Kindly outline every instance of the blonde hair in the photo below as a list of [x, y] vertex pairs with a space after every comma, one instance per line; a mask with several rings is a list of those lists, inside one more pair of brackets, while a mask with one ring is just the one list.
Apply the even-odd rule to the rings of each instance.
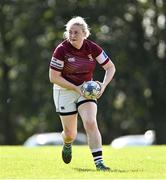
[[81, 27], [83, 32], [85, 33], [85, 38], [88, 38], [90, 34], [90, 30], [88, 26], [88, 25], [84, 19], [85, 18], [83, 18], [79, 16], [75, 17], [73, 17], [73, 18], [69, 20], [65, 26], [66, 26], [66, 31], [64, 33], [64, 38], [68, 38], [69, 34], [69, 31], [72, 25], [77, 25]]

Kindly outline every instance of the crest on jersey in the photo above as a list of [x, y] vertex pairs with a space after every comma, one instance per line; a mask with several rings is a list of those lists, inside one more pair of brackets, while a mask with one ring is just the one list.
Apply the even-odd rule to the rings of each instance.
[[91, 54], [89, 54], [88, 57], [90, 61], [94, 61], [94, 60]]

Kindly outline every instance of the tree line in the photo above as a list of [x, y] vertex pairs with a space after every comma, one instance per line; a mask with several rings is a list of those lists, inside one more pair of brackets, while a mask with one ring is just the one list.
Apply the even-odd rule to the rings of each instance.
[[[98, 121], [99, 127], [103, 136], [103, 143], [108, 144], [116, 137], [127, 134], [134, 134], [143, 133], [149, 129], [155, 129], [157, 137], [157, 144], [162, 144], [166, 143], [166, 137], [165, 133], [166, 125], [166, 68], [166, 2], [163, 0], [136, 0], [138, 1], [126, 0], [117, 1], [113, 0], [84, 0], [80, 1], [74, 0], [46, 0], [42, 1], [38, 0], [1, 0], [0, 3], [0, 110], [0, 144], [21, 144], [31, 135], [35, 133], [43, 132], [62, 131], [59, 118], [55, 110], [52, 97], [52, 86], [49, 81], [48, 74], [49, 63], [54, 49], [58, 43], [62, 41], [65, 23], [73, 16], [81, 16], [85, 18], [91, 29], [91, 34], [90, 38], [100, 44], [111, 58], [116, 67], [116, 73], [114, 79], [107, 88], [103, 96], [98, 102]], [[101, 80], [103, 76], [103, 70], [98, 66], [93, 79]], [[81, 120], [78, 123], [78, 131], [84, 131]]]

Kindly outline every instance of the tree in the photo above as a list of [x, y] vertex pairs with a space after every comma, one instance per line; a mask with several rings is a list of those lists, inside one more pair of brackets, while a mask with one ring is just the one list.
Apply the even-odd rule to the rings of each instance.
[[[109, 144], [114, 137], [126, 134], [142, 133], [148, 129], [155, 129], [157, 134], [157, 143], [162, 144], [166, 142], [166, 138], [163, 134], [165, 130], [165, 125], [166, 114], [164, 110], [166, 101], [165, 88], [166, 81], [165, 60], [165, 43], [166, 31], [165, 26], [166, 8], [166, 4], [164, 0], [143, 1], [139, 0], [135, 1], [129, 0], [120, 1], [110, 0], [89, 0], [77, 1], [73, 0], [49, 1], [17, 0], [13, 1], [5, 0], [1, 0], [0, 5], [0, 51], [1, 55], [0, 60], [0, 115], [0, 144], [21, 144], [26, 138], [34, 133], [50, 131], [61, 131], [61, 127], [58, 115], [56, 114], [52, 98], [52, 86], [49, 81], [48, 76], [48, 71], [49, 63], [54, 47], [62, 40], [65, 23], [73, 16], [79, 15], [85, 17], [91, 29], [92, 34], [90, 38], [100, 44], [111, 58], [116, 67], [116, 73], [114, 79], [107, 88], [104, 94], [98, 103], [99, 107], [98, 116], [99, 126], [103, 135], [103, 142]], [[99, 66], [93, 78], [102, 80], [103, 74], [102, 70]], [[79, 121], [79, 130], [83, 131], [82, 125]]]

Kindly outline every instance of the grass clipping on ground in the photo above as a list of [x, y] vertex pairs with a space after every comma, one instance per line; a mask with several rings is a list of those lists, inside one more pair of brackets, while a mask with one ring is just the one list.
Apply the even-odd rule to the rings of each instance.
[[131, 147], [119, 149], [114, 149], [110, 146], [103, 146], [103, 156], [105, 164], [111, 168], [111, 172], [101, 172], [97, 171], [94, 165], [92, 156], [88, 146], [73, 146], [73, 156], [72, 160], [70, 164], [64, 164], [61, 158], [61, 152], [62, 146], [55, 146], [41, 147], [29, 148], [18, 146], [0, 146], [0, 179], [126, 179], [124, 178], [133, 179], [166, 179], [166, 146], [159, 146], [137, 147]]

